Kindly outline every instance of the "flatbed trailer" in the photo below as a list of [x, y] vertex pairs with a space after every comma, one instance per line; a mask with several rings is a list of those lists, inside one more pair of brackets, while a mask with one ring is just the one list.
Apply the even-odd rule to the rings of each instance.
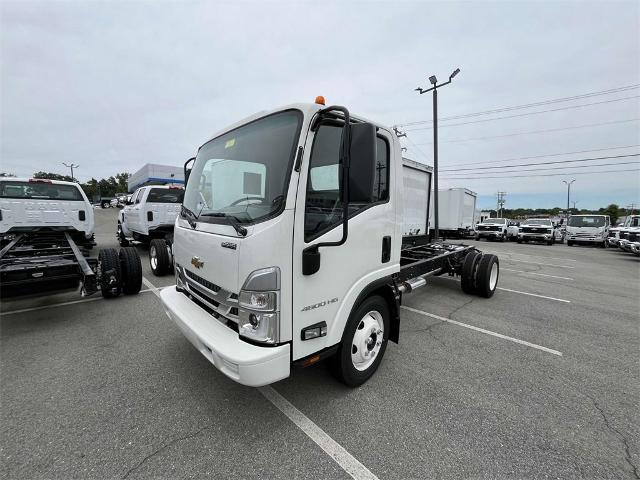
[[141, 290], [142, 272], [140, 259], [135, 249], [131, 248], [116, 249], [110, 248], [100, 250], [97, 258], [89, 257], [90, 244], [78, 244], [74, 241], [71, 230], [53, 230], [44, 228], [4, 235], [0, 252], [0, 294], [5, 297], [47, 292], [80, 286], [80, 291], [83, 296], [91, 295], [100, 290], [104, 298], [117, 297], [122, 291], [126, 294], [136, 294]]

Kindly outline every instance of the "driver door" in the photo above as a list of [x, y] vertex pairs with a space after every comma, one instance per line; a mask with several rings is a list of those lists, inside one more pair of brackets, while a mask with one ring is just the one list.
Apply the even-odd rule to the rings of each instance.
[[[340, 342], [345, 324], [358, 294], [372, 282], [398, 270], [400, 245], [392, 245], [390, 240], [400, 238], [401, 223], [395, 221], [394, 203], [390, 201], [390, 192], [394, 192], [391, 158], [402, 158], [397, 154], [392, 156], [392, 148], [396, 148], [390, 133], [379, 129], [376, 141], [376, 168], [373, 186], [374, 191], [371, 202], [364, 204], [350, 204], [347, 242], [340, 246], [320, 247], [320, 269], [312, 275], [303, 275], [302, 260], [304, 250], [317, 243], [339, 241], [343, 235], [342, 218], [343, 209], [339, 188], [339, 151], [342, 126], [322, 124], [307, 143], [299, 181], [295, 215], [293, 261], [293, 358], [298, 359]], [[306, 340], [301, 339], [303, 328], [325, 322], [327, 336]]]

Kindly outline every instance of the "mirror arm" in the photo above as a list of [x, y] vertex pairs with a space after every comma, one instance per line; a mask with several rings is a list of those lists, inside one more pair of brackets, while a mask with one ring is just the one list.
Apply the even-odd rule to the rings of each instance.
[[196, 157], [193, 157], [189, 159], [184, 163], [183, 172], [184, 170], [184, 181], [185, 189], [187, 184], [190, 172], [190, 169], [187, 168], [190, 163], [194, 161]]

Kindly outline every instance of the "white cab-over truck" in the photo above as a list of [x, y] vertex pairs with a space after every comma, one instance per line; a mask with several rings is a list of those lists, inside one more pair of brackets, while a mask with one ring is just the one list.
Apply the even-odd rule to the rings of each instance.
[[144, 186], [136, 190], [119, 213], [116, 235], [121, 246], [128, 246], [131, 240], [149, 244], [149, 259], [152, 272], [156, 275], [160, 276], [170, 271], [173, 265], [172, 245], [174, 225], [181, 208], [184, 192], [183, 187], [173, 186]]
[[94, 209], [77, 183], [39, 179], [2, 178], [0, 183], [0, 288], [3, 296], [41, 293], [80, 286], [83, 295], [94, 294], [100, 287], [103, 297], [114, 297], [121, 293], [134, 294], [140, 290], [142, 279], [142, 271], [139, 257], [134, 249], [102, 249], [96, 258], [89, 258], [89, 251], [94, 245]]
[[351, 116], [345, 107], [314, 104], [297, 104], [254, 115], [220, 132], [200, 147], [190, 171], [185, 163], [186, 190], [181, 214], [176, 221], [173, 246], [176, 286], [163, 289], [160, 295], [166, 312], [195, 347], [226, 376], [251, 387], [269, 384], [288, 377], [292, 366], [308, 366], [330, 356], [337, 377], [349, 386], [361, 385], [376, 371], [389, 341], [399, 342], [400, 306], [403, 295], [426, 284], [428, 275], [460, 275], [464, 292], [490, 298], [496, 289], [499, 272], [498, 257], [482, 254], [470, 246], [445, 244], [403, 245], [403, 167], [401, 145], [391, 129]]
[[568, 220], [566, 230], [567, 245], [570, 246], [581, 243], [594, 244], [604, 248], [607, 246], [607, 241], [610, 225], [610, 219], [608, 215], [571, 215]]

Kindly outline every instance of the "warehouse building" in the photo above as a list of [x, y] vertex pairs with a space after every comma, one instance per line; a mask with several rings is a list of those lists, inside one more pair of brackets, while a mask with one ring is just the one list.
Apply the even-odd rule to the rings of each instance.
[[162, 185], [169, 184], [184, 185], [184, 174], [182, 166], [174, 166], [149, 163], [145, 165], [136, 172], [131, 175], [128, 180], [128, 190], [130, 193], [139, 187], [145, 185]]

